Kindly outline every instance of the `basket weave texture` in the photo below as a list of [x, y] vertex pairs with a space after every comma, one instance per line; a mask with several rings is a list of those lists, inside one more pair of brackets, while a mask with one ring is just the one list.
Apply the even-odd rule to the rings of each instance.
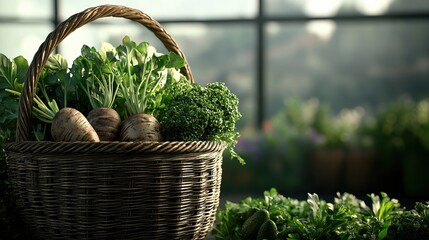
[[[62, 40], [79, 27], [102, 17], [121, 17], [140, 23], [155, 34], [168, 49], [184, 57], [183, 53], [172, 38], [157, 21], [139, 10], [117, 5], [103, 5], [87, 9], [70, 17], [49, 34], [36, 53], [29, 68], [26, 81], [20, 99], [17, 125], [16, 142], [5, 145], [8, 173], [21, 215], [35, 237], [39, 239], [205, 239], [214, 224], [220, 194], [222, 154], [227, 145], [222, 142], [101, 142], [97, 143], [81, 142], [68, 142], [30, 141], [31, 115], [33, 99], [40, 73], [49, 56]], [[193, 83], [192, 75], [188, 63], [181, 71]]]

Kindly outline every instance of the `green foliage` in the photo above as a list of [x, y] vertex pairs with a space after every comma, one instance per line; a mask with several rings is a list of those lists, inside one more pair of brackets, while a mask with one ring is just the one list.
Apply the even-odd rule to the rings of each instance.
[[417, 202], [414, 208], [410, 211], [405, 211], [400, 213], [396, 215], [392, 218], [392, 224], [387, 234], [387, 239], [427, 239], [429, 235], [429, 201], [425, 204], [421, 202]]
[[301, 102], [295, 99], [291, 99], [286, 101], [283, 107], [273, 118], [272, 123], [274, 130], [279, 131], [286, 137], [295, 137], [296, 135], [307, 136], [312, 139], [317, 146], [328, 148], [346, 148], [357, 144], [358, 137], [364, 120], [365, 112], [363, 108], [359, 107], [351, 109], [344, 109], [337, 114], [333, 114], [329, 106], [321, 103], [316, 99], [311, 99], [305, 102]]
[[212, 232], [216, 239], [242, 239], [239, 230], [248, 217], [248, 212], [254, 208], [269, 210], [270, 219], [274, 221], [279, 231], [276, 239], [372, 239], [427, 239], [429, 235], [429, 204], [417, 203], [415, 209], [409, 211], [402, 208], [397, 200], [391, 199], [384, 192], [380, 195], [370, 194], [369, 199], [373, 207], [368, 207], [365, 202], [348, 193], [338, 194], [333, 203], [329, 203], [322, 199], [316, 194], [308, 194], [307, 202], [285, 197], [277, 193], [275, 189], [264, 192], [264, 198], [247, 198], [238, 203], [227, 202], [224, 208], [219, 210], [217, 216], [217, 222]]
[[116, 65], [118, 76], [118, 82], [120, 89], [120, 97], [124, 100], [128, 115], [132, 115], [142, 113], [152, 114], [161, 102], [164, 94], [163, 89], [167, 79], [176, 81], [181, 78], [185, 78], [179, 73], [179, 69], [184, 66], [185, 62], [181, 57], [174, 53], [164, 54], [158, 53], [155, 48], [146, 42], [138, 44], [132, 41], [126, 36], [123, 40], [121, 45], [116, 48], [118, 55], [118, 61]]
[[10, 60], [4, 55], [0, 53], [0, 126], [1, 124], [0, 133], [0, 144], [13, 140], [11, 138], [15, 130], [17, 116], [17, 112], [19, 99], [17, 96], [10, 93], [5, 90], [7, 89], [12, 89], [18, 91], [22, 89], [25, 76], [22, 72], [27, 72], [28, 64], [24, 58], [20, 56], [14, 59]]
[[429, 149], [429, 99], [425, 99], [418, 101], [414, 101], [410, 99], [400, 99], [390, 104], [377, 115], [376, 124], [373, 131], [376, 140], [377, 146], [384, 153], [388, 153], [394, 156], [406, 154], [417, 154], [425, 152]]
[[238, 98], [227, 88], [225, 84], [220, 82], [210, 83], [205, 87], [195, 84], [188, 84], [183, 81], [173, 82], [171, 80], [165, 88], [163, 105], [155, 111], [155, 116], [160, 123], [163, 139], [167, 141], [225, 141], [229, 146], [231, 157], [235, 157], [244, 165], [244, 160], [233, 151], [239, 135], [235, 128], [235, 123], [242, 117], [238, 110]]
[[81, 55], [74, 60], [70, 71], [73, 77], [73, 81], [77, 82], [80, 87], [86, 94], [90, 103], [92, 108], [108, 107], [111, 108], [114, 104], [117, 92], [116, 79], [117, 74], [114, 67], [116, 51], [110, 44], [104, 43], [100, 52], [99, 52], [93, 47], [91, 48], [85, 45], [81, 49]]
[[[47, 62], [42, 70], [34, 98], [33, 115], [39, 120], [46, 123], [50, 123], [59, 108], [55, 99], [61, 96], [62, 102], [65, 105], [67, 101], [67, 94], [70, 88], [70, 78], [67, 72], [67, 61], [61, 56], [56, 54], [49, 57]], [[2, 96], [8, 96], [9, 100], [16, 101], [20, 95], [24, 85], [23, 83], [25, 78], [28, 67], [28, 63], [26, 59], [20, 56], [10, 60], [5, 56], [1, 54], [0, 59], [1, 64], [0, 67], [1, 79], [0, 84], [3, 86], [0, 88]], [[17, 107], [12, 113], [9, 111], [3, 116], [7, 118], [17, 114]], [[35, 131], [35, 136], [41, 135], [36, 129]], [[39, 128], [40, 128], [40, 123], [33, 124]], [[8, 100], [4, 99], [5, 103]], [[14, 106], [12, 103], [10, 106]]]

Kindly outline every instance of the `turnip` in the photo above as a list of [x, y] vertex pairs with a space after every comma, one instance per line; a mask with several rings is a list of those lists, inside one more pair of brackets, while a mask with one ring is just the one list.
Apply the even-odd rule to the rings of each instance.
[[77, 110], [73, 108], [66, 107], [58, 111], [52, 121], [51, 132], [52, 137], [56, 141], [68, 141], [70, 142], [75, 141], [79, 141], [98, 142], [100, 141], [99, 137], [94, 129], [83, 114]]
[[[67, 107], [59, 109], [56, 101], [47, 99], [47, 106], [39, 96], [35, 95], [34, 100], [36, 104], [33, 108], [33, 114], [40, 120], [51, 125], [51, 134], [54, 141], [80, 141], [99, 142], [100, 140], [96, 132], [83, 114], [76, 109]], [[22, 93], [8, 89], [6, 90], [9, 92], [18, 95]]]
[[121, 125], [121, 119], [117, 111], [111, 108], [102, 107], [100, 108], [95, 108], [88, 113], [87, 117], [88, 121], [97, 133], [101, 141], [114, 141], [118, 139], [118, 135], [119, 129]]
[[114, 103], [118, 89], [116, 85], [116, 76], [115, 63], [116, 59], [114, 57], [110, 58], [107, 56], [116, 56], [116, 49], [108, 43], [103, 43], [101, 52], [97, 52], [95, 48], [90, 48], [86, 45], [82, 46], [81, 55], [74, 61], [72, 69], [73, 76], [79, 83], [79, 85], [84, 91], [88, 97], [91, 105], [93, 109], [88, 113], [87, 118], [91, 125], [97, 133], [101, 141], [113, 141], [118, 140], [118, 135], [121, 122], [120, 115], [112, 107]]
[[131, 116], [130, 116], [122, 122], [122, 125], [120, 135], [120, 141], [161, 141], [160, 127], [159, 123], [156, 118], [149, 114], [136, 114]]
[[121, 126], [120, 135], [120, 141], [161, 141], [160, 127], [159, 123], [153, 115], [154, 105], [161, 103], [160, 97], [160, 90], [172, 74], [171, 70], [178, 70], [174, 67], [184, 64], [184, 60], [174, 54], [164, 55], [157, 53], [154, 47], [145, 42], [138, 45], [130, 40], [129, 37], [125, 37], [122, 42], [123, 44], [117, 48], [119, 59], [118, 69], [120, 74], [120, 80], [118, 83], [120, 87], [119, 96], [123, 98], [127, 111], [128, 118], [125, 118]]

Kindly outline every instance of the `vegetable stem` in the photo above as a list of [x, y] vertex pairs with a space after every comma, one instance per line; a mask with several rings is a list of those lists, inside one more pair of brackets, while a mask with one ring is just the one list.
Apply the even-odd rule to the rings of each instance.
[[[45, 104], [41, 98], [37, 95], [34, 96], [34, 101], [37, 105], [32, 107], [35, 115], [38, 119], [44, 122], [48, 123], [52, 123], [52, 121], [56, 114], [59, 110], [59, 108], [55, 100], [49, 100], [49, 98], [48, 97], [47, 103], [48, 105]], [[5, 89], [8, 92], [19, 96], [22, 94], [21, 93], [11, 89]], [[47, 97], [47, 95], [44, 96]]]

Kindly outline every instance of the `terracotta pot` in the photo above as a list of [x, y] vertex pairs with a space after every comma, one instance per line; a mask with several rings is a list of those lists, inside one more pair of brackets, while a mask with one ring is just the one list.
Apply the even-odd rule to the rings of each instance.
[[342, 149], [317, 149], [314, 153], [311, 161], [310, 176], [311, 184], [315, 189], [315, 191], [324, 192], [335, 192], [340, 190], [342, 186], [342, 176], [344, 167], [344, 163], [345, 153]]
[[404, 179], [403, 178], [404, 184], [404, 191], [406, 195], [410, 197], [425, 198], [429, 197], [429, 159], [422, 156], [420, 157], [412, 157], [404, 159], [403, 171]]
[[369, 151], [361, 150], [355, 150], [347, 152], [345, 160], [345, 191], [353, 193], [364, 193], [372, 191], [374, 180], [374, 170], [376, 159], [376, 155], [375, 151], [367, 150]]

